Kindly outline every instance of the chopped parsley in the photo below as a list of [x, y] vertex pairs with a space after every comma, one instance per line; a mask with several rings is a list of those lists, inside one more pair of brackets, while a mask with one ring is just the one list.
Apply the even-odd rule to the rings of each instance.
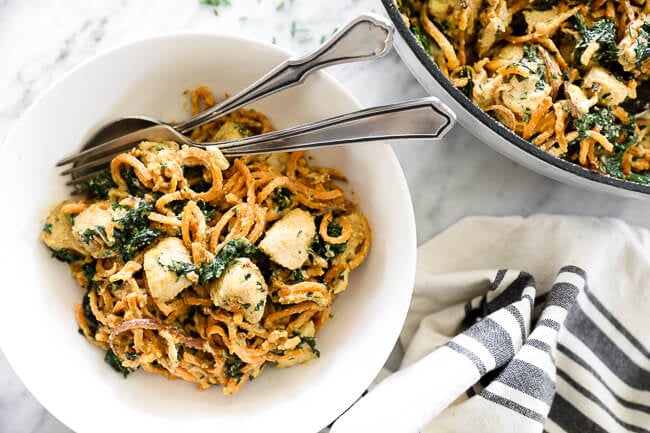
[[581, 37], [576, 44], [574, 54], [574, 58], [577, 63], [580, 63], [580, 58], [591, 41], [599, 43], [599, 49], [596, 54], [596, 58], [603, 66], [610, 66], [617, 62], [618, 54], [616, 35], [616, 29], [614, 21], [610, 19], [602, 19], [595, 22], [593, 26], [587, 27], [580, 15], [576, 15], [574, 19], [576, 29], [579, 33]]
[[42, 231], [47, 233], [50, 234], [52, 233], [52, 229], [53, 227], [51, 223], [47, 223], [43, 225]]
[[254, 311], [258, 311], [264, 307], [265, 301], [266, 300], [260, 300], [256, 305], [254, 309]]

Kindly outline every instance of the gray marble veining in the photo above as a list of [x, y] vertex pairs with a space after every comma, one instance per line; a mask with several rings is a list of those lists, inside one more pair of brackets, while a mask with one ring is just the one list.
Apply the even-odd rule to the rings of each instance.
[[[72, 67], [98, 52], [135, 39], [182, 30], [234, 33], [276, 43], [300, 54], [317, 46], [321, 38], [360, 12], [381, 10], [377, 0], [236, 0], [231, 6], [214, 8], [200, 5], [198, 0], [123, 1], [47, 0], [1, 0], [0, 5], [0, 50], [3, 54], [3, 66], [0, 71], [0, 140], [39, 94]], [[650, 202], [620, 198], [586, 191], [563, 185], [535, 174], [507, 160], [458, 127], [445, 140], [435, 143], [395, 144], [394, 148], [403, 167], [410, 187], [416, 216], [419, 242], [423, 242], [466, 215], [526, 215], [543, 212], [619, 217], [631, 223], [649, 227]], [[330, 71], [364, 105], [380, 104], [426, 95], [394, 53], [372, 63], [333, 67]], [[62, 433], [70, 431], [45, 411], [23, 386], [0, 351], [0, 433]], [[292, 35], [291, 28], [294, 21], [297, 31]]]

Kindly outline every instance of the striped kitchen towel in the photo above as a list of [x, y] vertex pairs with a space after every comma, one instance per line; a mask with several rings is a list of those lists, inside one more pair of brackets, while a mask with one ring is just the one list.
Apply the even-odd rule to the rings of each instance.
[[542, 215], [527, 218], [466, 218], [419, 248], [415, 293], [400, 340], [405, 352], [400, 369], [380, 382], [333, 425], [331, 433], [372, 432], [467, 432], [523, 433], [650, 432], [650, 231], [629, 226], [618, 220]]

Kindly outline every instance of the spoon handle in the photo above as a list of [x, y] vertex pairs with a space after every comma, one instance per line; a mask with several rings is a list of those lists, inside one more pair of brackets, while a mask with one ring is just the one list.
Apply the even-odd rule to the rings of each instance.
[[352, 21], [336, 33], [325, 43], [314, 52], [304, 57], [287, 59], [261, 78], [236, 94], [211, 108], [187, 120], [174, 125], [175, 130], [186, 134], [194, 128], [267, 96], [302, 83], [310, 73], [321, 68], [337, 64], [354, 62], [383, 57], [392, 48], [393, 26], [383, 18], [374, 14], [363, 14]]
[[455, 115], [435, 97], [427, 97], [409, 101], [365, 109], [286, 129], [265, 134], [227, 142], [195, 144], [200, 147], [217, 146], [226, 156], [236, 156], [252, 154], [299, 150], [361, 142], [414, 139], [440, 139], [451, 129], [455, 122]]

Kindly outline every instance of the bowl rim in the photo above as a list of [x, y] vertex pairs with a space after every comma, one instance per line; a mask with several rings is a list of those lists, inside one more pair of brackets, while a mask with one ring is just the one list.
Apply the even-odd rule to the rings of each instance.
[[[182, 38], [225, 38], [246, 43], [252, 43], [283, 54], [289, 57], [295, 54], [288, 49], [260, 39], [224, 32], [181, 30], [160, 33], [117, 43], [92, 55], [65, 71], [41, 92], [25, 110], [11, 127], [0, 145], [0, 151], [13, 142], [24, 120], [66, 80], [83, 68], [101, 58], [136, 45]], [[364, 379], [364, 386], [358, 390], [360, 394], [368, 388], [389, 357], [400, 335], [409, 308], [415, 281], [417, 238], [415, 215], [408, 184], [400, 163], [389, 143], [377, 143], [378, 146], [383, 146], [387, 151], [386, 155], [390, 164], [396, 168], [399, 175], [396, 180], [400, 191], [407, 199], [408, 204], [404, 209], [408, 217], [407, 225], [401, 226], [402, 236], [409, 239], [409, 257], [401, 257], [407, 265], [400, 268], [404, 275], [404, 286], [408, 288], [408, 300], [405, 294], [400, 317], [400, 326], [393, 329], [386, 337], [391, 343], [377, 351], [381, 354], [372, 365], [366, 365], [366, 371], [370, 366], [373, 374]], [[13, 355], [3, 349], [2, 334], [0, 331], [0, 347], [8, 364], [24, 386], [49, 414], [71, 429], [79, 425], [73, 420], [61, 418], [59, 414], [51, 410], [50, 400], [37, 393], [37, 387], [32, 386], [32, 381], [26, 375], [24, 369], [18, 366]], [[320, 70], [313, 73], [347, 97], [359, 109], [364, 106], [346, 88], [343, 84], [325, 71]], [[357, 401], [358, 395], [351, 394], [339, 400], [344, 403], [339, 409], [336, 416], [327, 422], [332, 423], [352, 405]], [[92, 125], [87, 132], [91, 133], [93, 128], [102, 125]], [[326, 428], [325, 424], [318, 428]]]
[[539, 148], [521, 137], [489, 115], [475, 104], [444, 75], [436, 63], [425, 51], [404, 21], [396, 5], [394, 0], [380, 0], [385, 10], [399, 34], [419, 61], [447, 93], [466, 111], [483, 125], [502, 137], [510, 144], [538, 160], [566, 172], [591, 182], [637, 193], [650, 194], [650, 184], [642, 184], [596, 172], [553, 155]]

